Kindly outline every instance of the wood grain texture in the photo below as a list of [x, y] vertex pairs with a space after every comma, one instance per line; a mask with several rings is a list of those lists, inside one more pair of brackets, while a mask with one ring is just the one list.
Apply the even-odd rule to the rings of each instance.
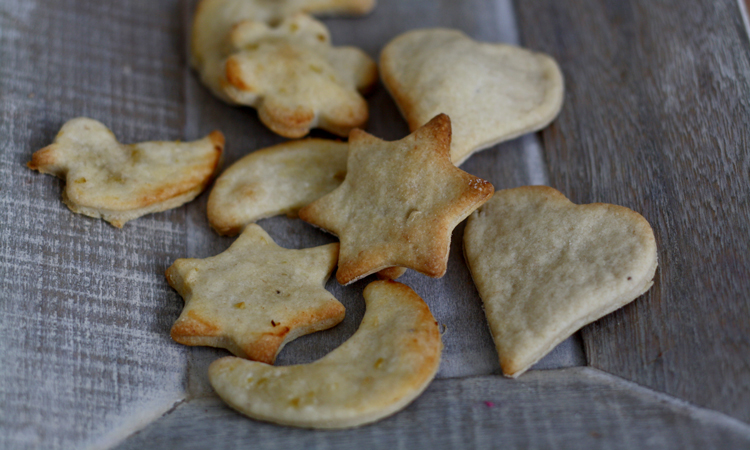
[[[459, 27], [474, 38], [490, 41], [516, 42], [517, 34], [510, 2], [478, 0], [456, 2], [452, 0], [409, 2], [382, 0], [372, 14], [362, 18], [324, 19], [331, 32], [334, 45], [352, 45], [362, 48], [377, 60], [381, 49], [398, 34], [415, 28], [440, 26]], [[435, 280], [411, 271], [400, 279], [424, 298], [438, 321], [445, 326], [443, 361], [437, 377], [457, 377], [499, 373], [498, 359], [477, 293], [465, 263], [461, 246], [463, 229], [461, 224], [454, 233], [448, 270], [444, 278]], [[261, 124], [254, 109], [229, 106], [216, 99], [199, 82], [195, 73], [190, 71], [186, 81], [187, 139], [203, 135], [214, 128], [220, 128], [227, 135], [226, 166], [248, 153], [284, 141]], [[530, 135], [477, 154], [463, 165], [462, 169], [492, 182], [497, 189], [533, 184], [545, 184], [547, 180], [537, 137]], [[347, 313], [344, 322], [333, 329], [299, 338], [285, 346], [277, 360], [277, 364], [289, 364], [315, 361], [337, 347], [355, 332], [364, 313], [363, 288], [375, 278], [370, 277], [347, 287], [342, 287], [332, 278], [326, 288], [345, 305]], [[368, 99], [371, 117], [366, 130], [384, 139], [397, 140], [409, 134], [408, 127], [387, 91], [381, 84]], [[220, 237], [209, 228], [205, 214], [206, 194], [188, 209], [188, 257], [213, 256], [227, 248], [234, 239]], [[289, 248], [305, 248], [336, 241], [333, 237], [297, 219], [277, 217], [258, 222], [280, 245]], [[197, 348], [191, 350], [190, 375], [191, 395], [204, 395], [212, 391], [207, 381], [207, 367], [214, 360], [228, 353], [220, 350]], [[575, 335], [538, 364], [538, 368], [566, 367], [583, 364], [582, 343]], [[188, 0], [183, 3], [183, 14], [188, 32], [196, 1]], [[329, 138], [336, 137], [314, 130], [313, 135]]]
[[30, 171], [25, 165], [33, 152], [50, 143], [65, 120], [84, 115], [103, 121], [124, 142], [181, 138], [183, 126], [183, 63], [179, 53], [183, 26], [175, 12], [176, 2], [95, 2], [64, 0], [5, 0], [0, 3], [0, 239], [0, 421], [0, 449], [104, 447], [118, 441], [168, 409], [184, 396], [187, 351], [169, 340], [169, 327], [180, 311], [174, 294], [164, 281], [163, 271], [175, 258], [186, 253], [185, 212], [180, 210], [144, 217], [118, 230], [102, 221], [71, 213], [60, 200], [62, 181]]
[[[242, 448], [251, 441], [254, 449], [299, 448], [334, 449], [424, 449], [433, 448], [576, 449], [587, 448], [610, 449], [737, 449], [750, 447], [750, 427], [738, 421], [651, 392], [592, 369], [574, 368], [555, 371], [540, 371], [529, 373], [516, 381], [494, 376], [462, 379], [437, 380], [414, 402], [403, 411], [378, 423], [357, 429], [337, 431], [317, 431], [289, 428], [250, 420], [228, 408], [218, 398], [207, 398], [190, 401], [128, 440], [117, 449], [167, 448], [194, 449], [211, 448], [216, 450]], [[198, 423], [194, 419], [197, 415], [203, 419]]]
[[566, 78], [567, 98], [559, 120], [542, 134], [552, 184], [578, 203], [606, 202], [624, 205], [642, 213], [654, 227], [658, 243], [660, 264], [655, 285], [645, 297], [583, 330], [587, 358], [591, 366], [750, 422], [750, 209], [750, 44], [736, 0], [689, 0], [656, 2], [648, 0], [528, 0], [516, 2], [523, 42], [530, 47], [550, 53], [559, 60]]

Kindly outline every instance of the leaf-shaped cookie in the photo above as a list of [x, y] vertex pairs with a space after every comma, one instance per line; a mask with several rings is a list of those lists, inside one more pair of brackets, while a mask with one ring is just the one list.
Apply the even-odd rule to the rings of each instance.
[[460, 31], [445, 29], [424, 29], [405, 33], [392, 40], [383, 50], [381, 56], [381, 73], [384, 84], [394, 97], [411, 130], [415, 130], [442, 112], [451, 117], [454, 131], [451, 154], [454, 164], [459, 165], [475, 152], [546, 126], [556, 117], [562, 105], [564, 85], [559, 67], [549, 56], [509, 45], [476, 42]]
[[499, 354], [501, 367], [505, 376], [518, 377], [562, 341], [584, 326], [636, 299], [652, 286], [657, 263], [655, 238], [651, 227], [641, 215], [625, 207], [608, 204], [575, 205], [555, 189], [542, 186], [533, 186], [501, 191], [470, 217], [464, 232], [464, 251], [473, 278], [483, 302], [488, 322]]
[[209, 379], [217, 394], [231, 407], [252, 418], [288, 425], [311, 428], [340, 428], [353, 427], [376, 421], [402, 409], [422, 392], [434, 377], [439, 366], [442, 345], [437, 323], [424, 302], [410, 287], [391, 281], [377, 281], [368, 285], [364, 291], [367, 309], [357, 332], [347, 341], [325, 357], [310, 364], [280, 367], [229, 357], [215, 361], [209, 368]]
[[43, 173], [54, 175], [67, 181], [62, 194], [64, 203], [74, 212], [97, 218], [102, 218], [117, 227], [122, 227], [125, 222], [147, 214], [177, 207], [194, 199], [211, 181], [221, 160], [224, 144], [224, 136], [216, 130], [203, 140], [188, 143], [158, 141], [126, 145], [120, 144], [110, 130], [100, 122], [86, 118], [78, 118], [69, 121], [64, 125], [51, 145], [35, 153], [27, 167]]
[[337, 243], [301, 250], [290, 250], [279, 247], [261, 227], [251, 223], [227, 251], [216, 256], [204, 259], [178, 259], [166, 272], [167, 281], [185, 299], [185, 307], [170, 331], [172, 338], [181, 344], [222, 347], [239, 356], [272, 364], [285, 344], [303, 335], [332, 327], [342, 321], [346, 310], [324, 287], [337, 262], [338, 248]]
[[[239, 3], [234, 0], [221, 0], [199, 5], [193, 29], [193, 66], [200, 72], [202, 81], [218, 96], [229, 103], [251, 106], [258, 109], [260, 118], [273, 131], [290, 138], [302, 137], [312, 128], [319, 127], [345, 137], [351, 129], [365, 124], [368, 116], [367, 105], [359, 93], [369, 90], [377, 80], [376, 64], [361, 50], [351, 47], [331, 47], [329, 31], [323, 24], [304, 14], [295, 14], [272, 26], [267, 23], [266, 14], [258, 14], [256, 2]], [[285, 11], [312, 10], [325, 10], [324, 2], [318, 4], [308, 3], [303, 7], [292, 7], [284, 2], [279, 2]]]
[[287, 142], [251, 153], [236, 162], [221, 174], [216, 181], [209, 197], [207, 211], [209, 222], [218, 233], [225, 235], [236, 235], [248, 224], [274, 215], [293, 213], [338, 187], [346, 175], [348, 143], [322, 139], [306, 139]]

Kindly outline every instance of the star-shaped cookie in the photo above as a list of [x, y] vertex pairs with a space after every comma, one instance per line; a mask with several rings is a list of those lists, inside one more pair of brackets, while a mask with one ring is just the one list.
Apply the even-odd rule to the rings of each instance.
[[548, 55], [505, 44], [476, 42], [460, 31], [439, 28], [409, 31], [392, 40], [382, 51], [380, 65], [384, 84], [393, 97], [413, 131], [441, 112], [451, 116], [455, 130], [451, 153], [452, 160], [459, 165], [475, 152], [519, 136], [545, 127], [556, 117], [562, 106], [564, 86], [562, 74], [556, 62]]
[[271, 364], [285, 344], [300, 336], [332, 327], [343, 320], [346, 309], [323, 287], [336, 265], [339, 245], [334, 243], [310, 249], [292, 250], [279, 247], [264, 230], [252, 223], [227, 250], [219, 255], [204, 259], [178, 259], [166, 272], [167, 281], [185, 299], [185, 307], [170, 331], [173, 340], [186, 345], [201, 345], [225, 348], [240, 357]]
[[346, 177], [343, 184], [329, 194], [300, 210], [300, 218], [337, 235], [341, 242], [337, 280], [342, 284], [347, 284], [388, 267], [408, 267], [432, 277], [440, 277], [446, 272], [452, 229], [493, 195], [494, 189], [490, 183], [456, 168], [450, 160], [451, 124], [447, 115], [440, 115], [404, 139], [388, 143], [360, 130], [353, 130], [349, 138], [350, 150]]
[[128, 221], [147, 214], [175, 208], [194, 199], [210, 183], [220, 163], [225, 142], [224, 137], [219, 131], [215, 131], [205, 138], [194, 142], [176, 142], [156, 141], [126, 145], [120, 143], [105, 125], [95, 120], [81, 117], [65, 123], [52, 144], [34, 153], [28, 167], [39, 172], [57, 176], [67, 181], [62, 196], [63, 201], [73, 212], [96, 218], [101, 218], [120, 228]]

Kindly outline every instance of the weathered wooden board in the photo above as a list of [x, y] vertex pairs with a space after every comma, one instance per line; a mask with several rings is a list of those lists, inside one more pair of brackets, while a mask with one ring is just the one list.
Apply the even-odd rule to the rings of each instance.
[[173, 259], [187, 252], [185, 212], [179, 210], [138, 219], [120, 231], [103, 222], [71, 213], [60, 201], [61, 182], [25, 168], [32, 152], [50, 143], [64, 121], [83, 114], [106, 123], [124, 142], [182, 138], [184, 115], [183, 98], [182, 23], [175, 13], [178, 3], [162, 1], [103, 2], [43, 0], [3, 0], [0, 7], [0, 255], [0, 448], [82, 448], [88, 445], [103, 447], [118, 441], [160, 415], [185, 396], [187, 351], [170, 342], [168, 331], [180, 308], [178, 298], [164, 282], [163, 272]]
[[[617, 449], [670, 441], [685, 447], [747, 446], [747, 428], [725, 417], [682, 405], [591, 371], [566, 371], [559, 375], [529, 372], [519, 383], [496, 377], [460, 380], [455, 378], [497, 372], [497, 361], [478, 298], [460, 253], [461, 227], [455, 233], [448, 276], [435, 281], [410, 272], [403, 279], [424, 297], [440, 322], [446, 325], [444, 362], [438, 380], [428, 393], [403, 414], [376, 426], [327, 435], [246, 422], [211, 398], [205, 368], [224, 351], [182, 347], [171, 342], [167, 333], [183, 302], [165, 283], [162, 271], [178, 257], [206, 257], [224, 250], [233, 240], [218, 237], [206, 226], [205, 195], [183, 208], [138, 219], [119, 231], [102, 222], [70, 213], [59, 200], [62, 182], [25, 169], [31, 153], [49, 143], [65, 120], [83, 115], [103, 121], [125, 142], [160, 139], [194, 139], [218, 127], [228, 136], [227, 164], [258, 148], [282, 141], [260, 125], [254, 110], [230, 107], [212, 98], [186, 66], [185, 38], [194, 0], [107, 2], [92, 3], [84, 0], [0, 0], [0, 327], [0, 448], [105, 448], [129, 435], [186, 397], [195, 398], [125, 444], [152, 447], [156, 435], [167, 448], [187, 429], [206, 430], [223, 427], [227, 442], [242, 444], [270, 443], [323, 448], [373, 442], [409, 448], [483, 446], [507, 445], [556, 447], [605, 444]], [[514, 42], [517, 32], [510, 0], [381, 1], [374, 14], [364, 19], [328, 19], [335, 43], [359, 45], [375, 58], [387, 40], [408, 29], [435, 25], [459, 28], [481, 40]], [[474, 156], [462, 167], [502, 188], [548, 183], [544, 158], [535, 136], [528, 136]], [[346, 305], [348, 317], [340, 327], [293, 341], [278, 358], [281, 365], [314, 360], [337, 346], [354, 332], [365, 310], [361, 295], [366, 281], [345, 289], [333, 281], [327, 286]], [[332, 238], [294, 219], [276, 218], [260, 223], [283, 246], [298, 248], [332, 242]], [[391, 99], [381, 86], [370, 99], [372, 133], [396, 140], [408, 132]], [[575, 336], [536, 367], [560, 367], [583, 364], [581, 341]], [[669, 190], [657, 183], [647, 200], [619, 201], [655, 216], [666, 195], [685, 183], [665, 176]], [[560, 123], [544, 136], [554, 153], [562, 151], [565, 137], [579, 140], [570, 125], [580, 126], [567, 109]], [[660, 312], [664, 308], [700, 332], [706, 331], [673, 302], [647, 306]], [[669, 123], [648, 129], [655, 141], [672, 136], [674, 123], [646, 108], [645, 118], [657, 117]], [[716, 133], [711, 135], [747, 174], [747, 160], [727, 146], [731, 137]], [[744, 352], [748, 340], [730, 332], [716, 347], [719, 353], [732, 345]], [[199, 431], [185, 445], [201, 447], [220, 444], [210, 432]], [[700, 385], [681, 385], [677, 366], [663, 366], [673, 383], [699, 396]], [[683, 154], [650, 155], [661, 162], [660, 172], [674, 175], [664, 161], [682, 164]], [[579, 104], [593, 95], [572, 85], [574, 113], [584, 113]], [[590, 188], [589, 180], [570, 176], [567, 194]], [[736, 258], [735, 275], [747, 267], [744, 254], [726, 253], [724, 267]], [[605, 167], [591, 163], [580, 168], [569, 162], [565, 173], [585, 173]], [[731, 118], [716, 108], [708, 120], [726, 128]], [[731, 399], [731, 389], [746, 389], [747, 383], [729, 379], [724, 400]], [[720, 73], [748, 75], [746, 66], [724, 66]], [[720, 188], [739, 193], [735, 180], [716, 179]], [[730, 361], [712, 356], [730, 375], [739, 373]], [[723, 316], [729, 331], [748, 316]], [[639, 360], [626, 359], [636, 373], [651, 370]], [[523, 4], [525, 27], [537, 26]], [[747, 103], [728, 101], [731, 115]], [[604, 161], [614, 166], [620, 155], [610, 152]], [[688, 270], [686, 256], [679, 253], [680, 270]], [[575, 38], [581, 30], [564, 30], [564, 38]], [[483, 400], [496, 401], [499, 407], [486, 409]], [[559, 157], [551, 167], [555, 177], [560, 166]], [[590, 328], [589, 350], [598, 328]], [[600, 142], [588, 137], [584, 149]], [[563, 65], [570, 80], [570, 58]], [[565, 0], [576, 6], [584, 0]], [[600, 89], [595, 80], [583, 80]]]
[[403, 411], [381, 422], [358, 429], [338, 431], [317, 431], [287, 428], [250, 420], [230, 409], [214, 396], [192, 400], [134, 436], [117, 448], [121, 450], [146, 448], [217, 449], [245, 448], [251, 442], [254, 449], [307, 448], [322, 449], [484, 449], [489, 448], [518, 449], [673, 449], [677, 450], [740, 449], [750, 447], [750, 426], [722, 415], [672, 400], [590, 368], [573, 368], [564, 370], [531, 372], [516, 381], [495, 376], [435, 381], [422, 396]]
[[649, 0], [528, 0], [516, 2], [524, 44], [557, 57], [566, 77], [567, 99], [558, 121], [542, 135], [552, 184], [578, 203], [601, 201], [625, 205], [642, 213], [653, 224], [658, 242], [660, 263], [655, 286], [644, 298], [583, 330], [588, 363], [600, 369], [750, 422], [750, 184], [750, 45], [737, 0], [678, 0], [656, 2]]

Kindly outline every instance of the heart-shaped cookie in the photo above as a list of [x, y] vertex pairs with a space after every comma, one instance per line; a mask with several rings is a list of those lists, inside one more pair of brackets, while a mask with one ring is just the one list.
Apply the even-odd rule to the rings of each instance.
[[272, 364], [285, 344], [298, 337], [335, 326], [343, 320], [346, 308], [323, 287], [337, 263], [339, 245], [335, 243], [313, 248], [294, 250], [282, 248], [258, 225], [250, 224], [229, 248], [219, 255], [203, 259], [178, 259], [166, 271], [167, 282], [186, 300], [183, 311], [169, 332], [175, 341], [185, 345], [225, 348], [240, 357]]
[[564, 85], [561, 72], [555, 61], [549, 56], [506, 44], [476, 42], [458, 30], [436, 28], [410, 31], [395, 38], [383, 49], [380, 60], [381, 76], [413, 132], [441, 112], [446, 114], [452, 119], [454, 132], [451, 148], [451, 159], [458, 166], [475, 152], [547, 126], [557, 115], [562, 105]]
[[543, 186], [529, 186], [499, 192], [469, 218], [464, 235], [465, 256], [482, 300], [504, 374], [511, 377], [518, 377], [562, 341], [584, 326], [627, 304], [647, 291], [652, 285], [657, 263], [656, 245], [653, 230], [641, 215], [627, 208], [609, 204], [575, 205], [555, 189]]

